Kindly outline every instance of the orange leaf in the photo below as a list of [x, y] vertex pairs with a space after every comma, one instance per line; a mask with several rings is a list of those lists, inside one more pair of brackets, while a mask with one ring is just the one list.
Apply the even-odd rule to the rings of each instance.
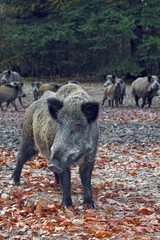
[[1, 157], [0, 158], [0, 162], [5, 163], [6, 163], [6, 159]]
[[154, 212], [151, 208], [150, 210], [145, 208], [143, 208], [139, 211], [143, 214], [149, 215], [153, 213]]
[[52, 214], [54, 210], [55, 213], [55, 209], [56, 209], [54, 204], [53, 203], [53, 202], [48, 201], [44, 199], [40, 199], [37, 204], [35, 211], [35, 213], [36, 213], [41, 216], [44, 216], [45, 214], [51, 212]]
[[100, 238], [108, 237], [112, 235], [112, 233], [107, 231], [98, 231], [95, 233], [95, 237]]
[[89, 226], [87, 229], [87, 231], [92, 233], [93, 232], [97, 232], [98, 228], [99, 227]]
[[123, 228], [122, 228], [119, 226], [112, 228], [112, 232], [117, 233], [123, 232]]
[[132, 176], [136, 176], [138, 174], [134, 171], [132, 172], [127, 173], [130, 174]]

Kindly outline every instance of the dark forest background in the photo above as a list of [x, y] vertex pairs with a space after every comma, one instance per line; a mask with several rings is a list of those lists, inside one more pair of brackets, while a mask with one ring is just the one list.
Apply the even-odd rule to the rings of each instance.
[[107, 74], [115, 73], [119, 76], [132, 77], [140, 76], [148, 74], [159, 74], [160, 64], [160, 0], [60, 0], [0, 0], [0, 70], [2, 71], [9, 68], [18, 71], [23, 77], [53, 78], [57, 76], [61, 77], [82, 76], [80, 77], [93, 76], [101, 78]]

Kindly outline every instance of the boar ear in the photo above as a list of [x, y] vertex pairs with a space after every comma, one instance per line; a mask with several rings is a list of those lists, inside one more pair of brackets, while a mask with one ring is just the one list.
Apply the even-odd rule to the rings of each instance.
[[11, 75], [11, 71], [10, 69], [6, 72], [10, 75]]
[[49, 112], [52, 117], [56, 119], [57, 119], [57, 114], [59, 110], [63, 107], [63, 102], [55, 98], [50, 98], [47, 100], [48, 108]]
[[152, 76], [150, 75], [147, 76], [149, 82], [151, 82], [152, 78]]
[[86, 102], [88, 103], [83, 103], [81, 107], [82, 112], [83, 112], [87, 119], [88, 123], [90, 123], [96, 120], [98, 116], [99, 110], [99, 103], [97, 102]]
[[115, 83], [116, 81], [116, 76], [114, 75], [112, 75], [112, 83]]
[[113, 73], [112, 78], [115, 80], [116, 77]]

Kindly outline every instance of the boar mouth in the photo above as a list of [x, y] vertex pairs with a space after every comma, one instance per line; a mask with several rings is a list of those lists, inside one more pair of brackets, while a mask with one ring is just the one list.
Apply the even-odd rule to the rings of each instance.
[[62, 173], [65, 167], [69, 167], [73, 164], [74, 166], [74, 164], [78, 164], [80, 160], [80, 164], [83, 156], [84, 157], [86, 156], [89, 151], [89, 149], [87, 149], [84, 155], [84, 152], [80, 154], [78, 156], [74, 156], [78, 154], [72, 154], [69, 156], [67, 161], [63, 164], [61, 164], [62, 162], [56, 158], [52, 158], [51, 161], [51, 162], [48, 167], [49, 170], [53, 172], [60, 173]]
[[70, 157], [69, 158], [67, 162], [67, 166], [71, 166], [70, 165], [78, 163], [80, 159], [84, 156], [84, 154], [80, 154], [76, 157], [72, 156]]

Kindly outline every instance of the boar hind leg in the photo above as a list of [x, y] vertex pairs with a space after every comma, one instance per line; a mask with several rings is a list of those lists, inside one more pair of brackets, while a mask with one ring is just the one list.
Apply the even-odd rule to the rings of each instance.
[[20, 184], [20, 179], [21, 173], [24, 163], [31, 159], [31, 158], [37, 154], [37, 152], [34, 147], [34, 142], [27, 140], [29, 141], [26, 141], [22, 142], [22, 143], [19, 150], [17, 157], [16, 167], [15, 168], [12, 176], [15, 184], [18, 185]]
[[104, 97], [102, 101], [102, 107], [104, 105], [105, 101], [107, 98], [108, 97]]
[[94, 164], [94, 162], [89, 162], [80, 166], [80, 175], [84, 190], [84, 202], [87, 206], [87, 207], [91, 208], [95, 208], [94, 203], [94, 201], [92, 195], [91, 178], [93, 168]]
[[139, 98], [136, 94], [135, 96], [135, 100], [136, 106], [140, 107], [139, 106]]
[[7, 102], [7, 109], [10, 103], [14, 106], [14, 107], [17, 112], [18, 110], [18, 109], [16, 105], [15, 101], [10, 101], [12, 102]]
[[111, 100], [108, 100], [108, 105], [110, 108], [111, 104]]
[[64, 172], [59, 173], [58, 176], [59, 174], [59, 179], [62, 186], [63, 195], [62, 199], [62, 203], [64, 207], [68, 208], [68, 207], [72, 206], [72, 202], [71, 195], [70, 190], [71, 192], [71, 173], [69, 168], [67, 167], [65, 167], [63, 171]]
[[55, 180], [56, 184], [59, 184], [60, 182], [59, 176], [57, 172], [54, 172]]

